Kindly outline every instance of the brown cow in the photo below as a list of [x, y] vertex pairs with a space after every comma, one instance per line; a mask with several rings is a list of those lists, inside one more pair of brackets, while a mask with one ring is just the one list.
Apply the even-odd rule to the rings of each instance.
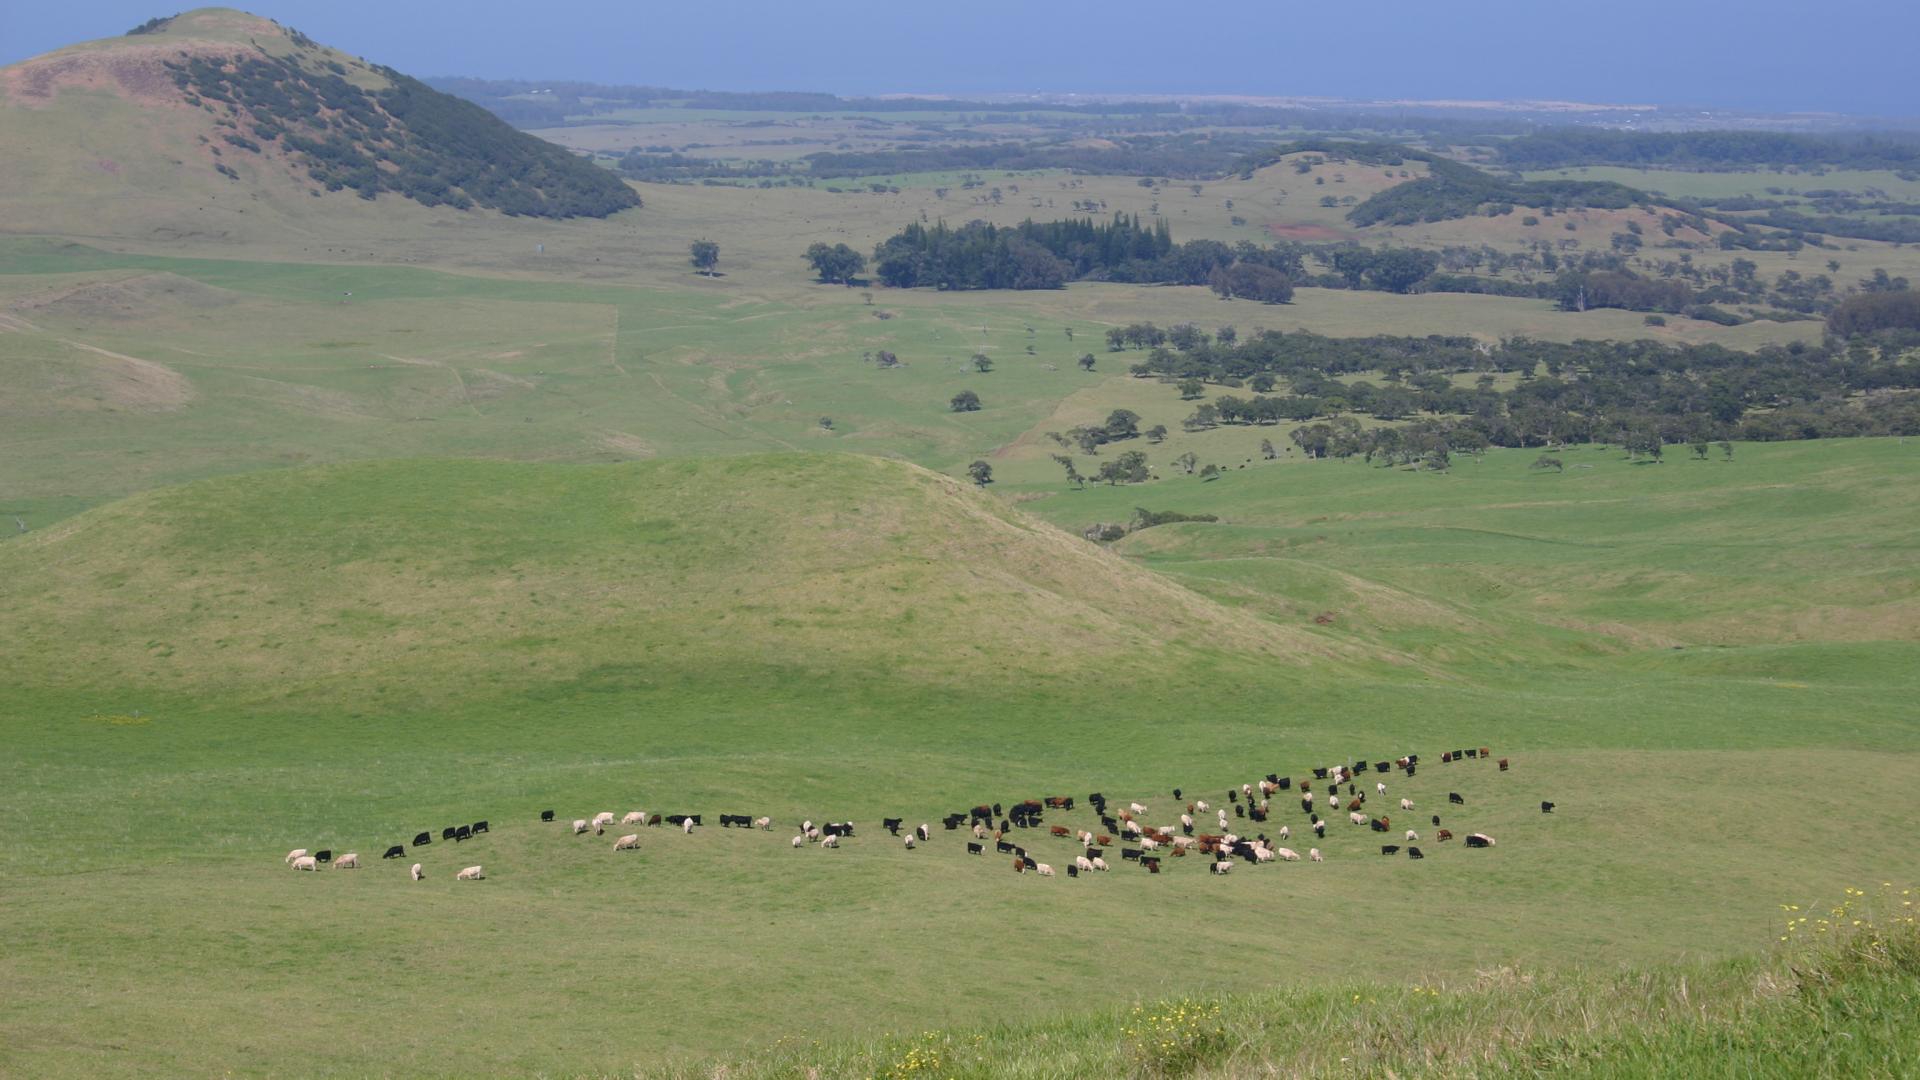
[[1450, 830], [1442, 828], [1437, 832], [1437, 839], [1442, 842], [1450, 840], [1454, 837]]
[[1025, 859], [1021, 857], [1017, 856], [1013, 860], [1013, 867], [1017, 873], [1025, 873]]
[[1112, 845], [1113, 837], [1103, 834], [1095, 835], [1095, 841], [1098, 845], [1103, 847]]
[[1065, 837], [1069, 835], [1069, 829], [1064, 826], [1057, 825], [1050, 828], [1051, 835], [1061, 837]]

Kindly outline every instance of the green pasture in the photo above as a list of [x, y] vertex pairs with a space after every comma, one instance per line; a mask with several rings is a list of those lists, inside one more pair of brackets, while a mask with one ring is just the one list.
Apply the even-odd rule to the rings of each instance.
[[[1866, 188], [1881, 188], [1894, 202], [1920, 200], [1920, 181], [1903, 179], [1891, 170], [1826, 169], [1818, 171], [1808, 169], [1723, 171], [1696, 171], [1675, 169], [1587, 166], [1525, 172], [1527, 179], [1611, 181], [1677, 198], [1711, 198], [1749, 195], [1760, 198], [1798, 199], [1805, 192], [1815, 190], [1847, 190], [1863, 197]], [[1767, 189], [1779, 189], [1783, 194], [1774, 194]]]
[[[1010, 992], [1029, 1021], [1158, 996], [1341, 979], [1459, 978], [1493, 966], [1712, 960], [1749, 950], [1784, 904], [1899, 871], [1920, 763], [1913, 722], [1912, 499], [1899, 477], [1911, 448], [1887, 441], [1738, 447], [1734, 460], [1630, 465], [1610, 451], [1573, 449], [1560, 476], [1529, 471], [1530, 453], [1493, 454], [1441, 476], [1317, 461], [1024, 500], [1062, 525], [1151, 508], [1225, 511], [1222, 523], [1151, 529], [1107, 555], [949, 481], [871, 459], [784, 455], [628, 464], [374, 463], [219, 479], [118, 502], [0, 546], [12, 693], [0, 710], [6, 924], [3, 1067], [23, 1074], [623, 1072], [685, 1056], [760, 1053], [781, 1037], [848, 1038], [1005, 1020]], [[1171, 787], [1206, 796], [1262, 773], [1410, 751], [1424, 756], [1418, 776], [1387, 775], [1389, 807], [1409, 796], [1429, 859], [1382, 858], [1376, 836], [1332, 813], [1326, 863], [1252, 867], [1215, 881], [1186, 859], [1154, 878], [1126, 865], [1090, 881], [1013, 875], [1003, 858], [970, 858], [937, 818], [977, 802], [1101, 790], [1172, 817]], [[536, 820], [549, 807], [565, 818], [632, 809], [771, 814], [775, 832], [648, 830], [637, 855]], [[492, 833], [380, 863], [384, 845], [481, 817]], [[293, 846], [359, 851], [367, 869], [295, 875], [279, 859]], [[842, 851], [790, 848], [800, 818], [862, 823]], [[934, 822], [934, 842], [910, 853], [875, 828], [883, 815]], [[1432, 841], [1428, 814], [1501, 840], [1479, 853]], [[1438, 764], [1440, 750], [1484, 743], [1516, 765]], [[1852, 616], [1800, 634], [1761, 630], [1793, 611]], [[1043, 834], [1023, 838], [1038, 859], [1064, 866], [1073, 847]], [[1297, 802], [1274, 803], [1304, 852]], [[476, 862], [490, 880], [455, 885], [451, 871]], [[1048, 822], [1095, 825], [1083, 809]]]

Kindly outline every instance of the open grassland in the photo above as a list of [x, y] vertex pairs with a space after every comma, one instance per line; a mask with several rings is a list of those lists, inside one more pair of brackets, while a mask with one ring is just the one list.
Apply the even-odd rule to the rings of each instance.
[[1587, 166], [1526, 172], [1526, 179], [1610, 181], [1678, 198], [1718, 198], [1747, 195], [1763, 198], [1795, 198], [1809, 190], [1845, 190], [1861, 193], [1870, 188], [1883, 189], [1894, 202], [1920, 200], [1920, 181], [1903, 179], [1891, 170], [1824, 169], [1817, 172], [1802, 168], [1710, 171], [1602, 166]]
[[[1371, 333], [1509, 335], [1561, 340], [1654, 333], [1668, 339], [1746, 345], [1804, 337], [1815, 324], [1762, 324], [1725, 328], [1686, 320], [1652, 331], [1628, 312], [1556, 313], [1543, 301], [1438, 294], [1417, 296], [1307, 289], [1289, 306], [1220, 301], [1205, 289], [1090, 284], [1039, 293], [944, 294], [921, 290], [864, 292], [805, 283], [790, 268], [652, 284], [645, 275], [587, 282], [478, 276], [407, 267], [172, 258], [16, 240], [0, 248], [0, 367], [7, 381], [1, 506], [35, 528], [110, 497], [214, 474], [368, 457], [479, 456], [585, 461], [794, 449], [836, 449], [898, 456], [948, 472], [990, 452], [1050, 469], [1043, 434], [1125, 406], [1175, 431], [1191, 407], [1168, 386], [1125, 376], [1137, 354], [1105, 352], [1104, 330], [1140, 320], [1348, 335]], [[1178, 438], [1152, 453], [1163, 464], [1189, 449], [1223, 463], [1252, 456], [1269, 432], [1233, 431]], [[947, 400], [970, 388], [985, 402], [981, 412], [950, 413]], [[906, 366], [882, 371], [862, 356], [892, 350]], [[990, 374], [970, 369], [975, 352], [994, 359]], [[1097, 356], [1093, 374], [1075, 364], [1087, 351]]]
[[[1475, 969], [1720, 959], [1750, 951], [1790, 904], [1900, 872], [1920, 785], [1913, 634], [1910, 448], [1891, 441], [1738, 448], [1735, 460], [1636, 466], [1581, 449], [1563, 476], [1537, 476], [1512, 452], [1440, 476], [1308, 462], [1024, 501], [1063, 524], [1149, 507], [1224, 511], [1222, 523], [1151, 529], [1120, 546], [1191, 593], [904, 464], [789, 456], [605, 466], [389, 462], [221, 479], [116, 503], [0, 546], [10, 693], [0, 708], [0, 831], [9, 913], [0, 958], [0, 1068], [25, 1074], [623, 1072], [685, 1056], [760, 1054], [780, 1036], [832, 1039], [1110, 1011], [1133, 1000], [1327, 980], [1470, 986]], [[937, 817], [979, 802], [1102, 790], [1172, 818], [1171, 787], [1205, 795], [1267, 772], [1414, 751], [1426, 761], [1415, 778], [1388, 775], [1389, 799], [1501, 841], [1488, 852], [1425, 841], [1425, 862], [1379, 856], [1377, 836], [1334, 816], [1325, 863], [1244, 868], [1218, 881], [1183, 859], [1155, 878], [1125, 864], [1090, 881], [1014, 876], [1001, 858], [970, 858]], [[604, 809], [772, 814], [776, 832], [647, 830], [637, 855], [535, 820], [548, 807], [569, 818]], [[842, 851], [792, 850], [786, 840], [801, 817], [862, 823]], [[490, 834], [379, 863], [384, 845], [482, 817]], [[278, 858], [293, 846], [359, 851], [368, 869], [295, 875]], [[873, 827], [883, 815], [935, 821], [934, 842], [910, 853]], [[1516, 765], [1438, 764], [1439, 750], [1488, 743]], [[1074, 848], [1042, 834], [1020, 837], [1040, 860], [1063, 865]], [[475, 862], [490, 880], [455, 886], [450, 873]], [[1305, 824], [1284, 794], [1275, 823]], [[1047, 822], [1094, 827], [1084, 808]]]

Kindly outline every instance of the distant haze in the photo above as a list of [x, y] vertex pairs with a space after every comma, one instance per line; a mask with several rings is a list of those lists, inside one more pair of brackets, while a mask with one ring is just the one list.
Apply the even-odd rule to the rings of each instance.
[[[1542, 3], [1537, 0], [1374, 0], [1370, 3], [1232, 2], [1201, 4], [1137, 0], [982, 0], [960, 4], [769, 0], [674, 4], [645, 0], [409, 2], [259, 0], [248, 9], [300, 29], [319, 40], [413, 74], [568, 80], [730, 90], [818, 90], [845, 94], [1058, 92], [1288, 95], [1375, 99], [1536, 99], [1701, 105], [1774, 111], [1819, 110], [1895, 116], [1920, 115], [1920, 80], [1913, 79], [1910, 51], [1920, 36], [1920, 5], [1910, 0], [1615, 0], [1607, 4]], [[151, 0], [92, 0], [84, 4], [48, 4], [0, 1], [0, 62], [8, 63], [79, 40], [115, 35], [151, 16], [173, 13]]]

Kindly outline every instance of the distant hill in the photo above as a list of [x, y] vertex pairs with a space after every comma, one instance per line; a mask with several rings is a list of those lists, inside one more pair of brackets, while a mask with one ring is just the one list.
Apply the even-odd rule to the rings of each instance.
[[137, 685], [164, 692], [348, 695], [381, 680], [432, 699], [521, 692], [559, 685], [744, 678], [774, 671], [941, 685], [1021, 677], [1052, 685], [1168, 676], [1195, 662], [1245, 670], [1324, 655], [1337, 646], [1216, 603], [952, 479], [903, 462], [840, 454], [784, 454], [591, 466], [472, 461], [399, 461], [253, 473], [133, 496], [0, 546], [0, 569], [17, 601], [0, 614], [0, 637], [12, 642], [9, 677], [42, 686]]
[[189, 204], [246, 200], [255, 214], [305, 198], [404, 198], [419, 204], [545, 218], [602, 217], [640, 204], [639, 196], [614, 174], [556, 145], [518, 131], [481, 108], [396, 71], [331, 49], [272, 21], [229, 9], [209, 8], [146, 22], [124, 37], [81, 43], [0, 70], [0, 210], [55, 226], [67, 218], [116, 217], [107, 200], [130, 197], [149, 219], [159, 220]]

